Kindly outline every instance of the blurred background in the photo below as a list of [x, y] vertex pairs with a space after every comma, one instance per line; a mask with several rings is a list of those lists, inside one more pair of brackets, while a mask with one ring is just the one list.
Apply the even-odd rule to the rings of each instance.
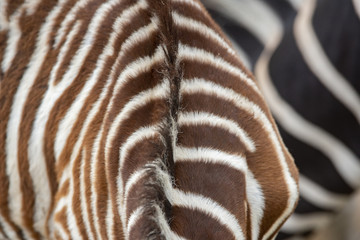
[[323, 239], [360, 240], [360, 193], [356, 191], [360, 186], [360, 0], [202, 0], [211, 15], [232, 41], [245, 66], [253, 72], [276, 119], [280, 132], [300, 171], [300, 200], [296, 211], [285, 224], [276, 239]]

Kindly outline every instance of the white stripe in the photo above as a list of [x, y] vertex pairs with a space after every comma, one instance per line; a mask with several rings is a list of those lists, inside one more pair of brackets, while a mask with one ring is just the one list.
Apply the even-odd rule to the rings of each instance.
[[226, 131], [236, 136], [245, 146], [248, 151], [253, 152], [257, 149], [252, 139], [248, 136], [247, 132], [243, 129], [235, 122], [229, 119], [222, 117], [206, 112], [180, 112], [178, 118], [178, 122], [179, 126], [184, 125], [209, 125], [215, 127], [221, 128]]
[[232, 55], [236, 55], [234, 51], [224, 39], [212, 29], [207, 26], [204, 24], [191, 18], [186, 17], [174, 11], [172, 14], [173, 21], [174, 21], [176, 25], [192, 31], [198, 33], [202, 34], [205, 38], [210, 39], [212, 39], [226, 49], [227, 52]]
[[74, 197], [78, 198], [80, 196], [74, 196], [74, 185], [75, 177], [73, 174], [74, 169], [75, 161], [72, 161], [68, 170], [69, 172], [70, 177], [69, 186], [69, 191], [67, 200], [66, 214], [67, 222], [67, 226], [70, 232], [71, 238], [75, 238], [79, 240], [84, 238], [83, 237], [80, 233], [73, 208], [73, 199]]
[[114, 231], [113, 233], [114, 225], [114, 211], [111, 199], [109, 195], [108, 196], [107, 207], [106, 222], [106, 226], [107, 238], [110, 239], [114, 239]]
[[22, 6], [25, 10], [26, 8], [26, 13], [27, 15], [31, 15], [35, 13], [36, 10], [41, 2], [41, 0], [25, 0], [25, 2]]
[[197, 148], [192, 148], [177, 146], [175, 149], [175, 162], [191, 162], [195, 161], [207, 163], [221, 164], [237, 170], [241, 172], [246, 176], [248, 169], [247, 165], [246, 160], [243, 156], [231, 154], [215, 149], [201, 147]]
[[288, 2], [293, 8], [294, 9], [298, 11], [302, 6], [304, 4], [304, 0], [287, 0]]
[[192, 7], [194, 7], [202, 11], [203, 11], [203, 8], [196, 2], [192, 0], [172, 0], [172, 2], [183, 3], [190, 5]]
[[357, 14], [360, 19], [360, 0], [352, 0], [355, 11]]
[[273, 34], [277, 34], [281, 29], [281, 20], [277, 16], [266, 3], [265, 1], [255, 0], [244, 0], [240, 1], [236, 0], [207, 0], [204, 1], [207, 6], [220, 12], [224, 15], [231, 18], [235, 22], [244, 27], [258, 39], [264, 45], [272, 38]]
[[203, 93], [210, 94], [218, 97], [232, 102], [241, 109], [246, 111], [257, 121], [261, 123], [264, 129], [268, 134], [275, 149], [282, 169], [282, 173], [284, 174], [285, 180], [288, 185], [289, 197], [287, 207], [282, 214], [276, 221], [264, 236], [264, 239], [267, 239], [276, 229], [291, 213], [296, 203], [298, 198], [298, 194], [297, 185], [295, 181], [291, 176], [280, 142], [276, 133], [270, 121], [258, 106], [245, 97], [237, 93], [230, 89], [225, 88], [219, 85], [206, 81], [202, 79], [194, 79], [190, 80], [183, 80], [181, 87], [181, 93], [194, 93], [198, 92]]
[[312, 18], [316, 4], [316, 0], [307, 0], [303, 6], [295, 20], [294, 27], [294, 31], [295, 39], [302, 55], [308, 66], [326, 88], [353, 113], [359, 123], [360, 123], [360, 97], [356, 91], [340, 73], [335, 68], [329, 60], [326, 54], [322, 48], [321, 44], [317, 38], [313, 28], [312, 27]]
[[237, 77], [244, 82], [257, 93], [261, 96], [260, 92], [255, 82], [246, 75], [243, 71], [227, 62], [223, 58], [216, 56], [211, 53], [199, 48], [192, 47], [179, 43], [178, 52], [178, 59], [180, 60], [187, 59], [204, 63], [211, 65], [214, 68], [223, 70]]
[[96, 220], [99, 219], [99, 218], [97, 214], [98, 209], [97, 208], [97, 203], [98, 199], [97, 198], [98, 196], [95, 188], [97, 180], [97, 164], [99, 160], [98, 155], [99, 155], [101, 138], [103, 134], [103, 129], [101, 128], [98, 133], [93, 144], [93, 146], [91, 156], [90, 169], [91, 189], [91, 207], [93, 219], [93, 223], [94, 223], [97, 236], [97, 239], [101, 239], [100, 228], [100, 226], [99, 221]]
[[296, 214], [295, 213], [286, 221], [281, 230], [286, 233], [304, 232], [307, 231], [320, 228], [324, 226], [330, 222], [334, 215], [329, 213], [320, 213], [302, 214], [304, 215]]
[[175, 149], [175, 162], [200, 161], [206, 163], [212, 163], [221, 164], [235, 169], [243, 173], [245, 177], [247, 198], [250, 206], [251, 211], [252, 239], [258, 239], [259, 230], [262, 218], [263, 218], [264, 202], [264, 197], [260, 186], [253, 174], [248, 168], [246, 161], [244, 157], [227, 153], [219, 150], [206, 148], [193, 148], [181, 147], [177, 146]]
[[[19, 24], [19, 19], [24, 11], [17, 11], [15, 15], [11, 16], [10, 21], [9, 23], [5, 24], [4, 28], [5, 27], [8, 27], [8, 36], [4, 53], [4, 57], [1, 64], [2, 70], [5, 73], [9, 69], [16, 54], [18, 49], [17, 49], [20, 38], [22, 34], [21, 31]], [[4, 48], [4, 46], [1, 47]]]
[[158, 224], [159, 225], [163, 235], [164, 235], [165, 239], [178, 240], [186, 240], [186, 238], [180, 236], [176, 233], [172, 231], [170, 227], [166, 218], [165, 217], [164, 213], [160, 208], [160, 207], [156, 205], [155, 207], [157, 214], [158, 215], [156, 219]]
[[342, 195], [330, 192], [325, 189], [317, 184], [306, 177], [300, 174], [299, 188], [301, 196], [309, 202], [317, 206], [322, 208], [326, 208], [332, 210], [339, 210], [343, 208], [348, 201], [349, 197], [346, 195]]
[[5, 31], [9, 29], [9, 23], [7, 17], [7, 10], [6, 12], [8, 5], [8, 1], [10, 0], [3, 0], [1, 1], [0, 2], [0, 32], [3, 31]]
[[265, 205], [265, 198], [262, 190], [260, 185], [253, 174], [249, 169], [247, 173], [246, 184], [246, 191], [249, 207], [251, 210], [250, 215], [251, 213], [252, 239], [258, 239], [259, 237], [260, 232], [260, 228], [264, 213]]
[[88, 208], [86, 202], [87, 202], [86, 191], [86, 181], [84, 172], [86, 171], [85, 166], [87, 157], [86, 154], [86, 150], [83, 150], [82, 153], [82, 157], [80, 169], [80, 174], [79, 178], [80, 182], [80, 196], [79, 196], [81, 203], [80, 205], [82, 214], [82, 219], [84, 223], [86, 231], [88, 235], [89, 239], [93, 240], [94, 238], [93, 233], [92, 233], [89, 220], [90, 220], [88, 213]]

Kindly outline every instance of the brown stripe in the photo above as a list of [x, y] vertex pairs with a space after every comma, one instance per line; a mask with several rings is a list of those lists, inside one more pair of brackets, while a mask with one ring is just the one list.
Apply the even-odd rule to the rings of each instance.
[[[144, 196], [146, 193], [146, 187], [145, 187], [149, 180], [149, 175], [147, 174], [135, 184], [133, 186], [129, 192], [128, 193], [127, 198], [126, 213], [125, 211], [126, 217], [127, 224], [130, 217], [131, 217], [131, 213], [133, 213], [137, 208], [141, 206], [149, 203], [144, 202]], [[153, 161], [155, 159], [149, 159], [149, 161]], [[139, 228], [142, 225], [138, 225]]]
[[[155, 219], [150, 220], [144, 215], [142, 215], [137, 221], [135, 226], [130, 230], [129, 235], [129, 239], [160, 239], [165, 239], [162, 235], [161, 237], [161, 232], [159, 228], [157, 223], [153, 220]], [[146, 232], [150, 232], [153, 234], [149, 236], [144, 236]]]
[[[54, 217], [54, 221], [62, 226], [65, 232], [69, 237], [69, 239], [71, 235], [69, 229], [67, 221], [67, 210], [65, 205], [61, 210], [56, 213]], [[56, 229], [54, 231], [56, 234]]]
[[172, 210], [173, 210], [173, 215], [174, 217], [171, 223], [171, 229], [179, 235], [184, 237], [188, 239], [206, 239], [210, 240], [227, 239], [235, 239], [232, 233], [228, 229], [213, 218], [210, 217], [206, 214], [199, 211], [189, 209], [177, 206], [174, 206]]
[[124, 185], [128, 181], [130, 176], [136, 171], [142, 168], [147, 164], [155, 160], [156, 156], [153, 155], [158, 151], [158, 147], [162, 145], [160, 138], [159, 140], [160, 135], [158, 134], [153, 137], [144, 139], [136, 143], [135, 147], [128, 149], [128, 156], [124, 159], [123, 164], [123, 168], [121, 174]]
[[287, 202], [289, 197], [287, 188], [287, 184], [284, 178], [279, 160], [273, 145], [270, 141], [269, 137], [266, 133], [258, 131], [257, 145], [257, 150], [254, 154], [250, 153], [247, 156], [247, 161], [250, 171], [252, 172], [262, 188], [265, 200], [264, 214], [260, 229], [260, 236], [262, 236], [272, 225], [279, 217], [287, 206]]
[[275, 122], [272, 116], [270, 116], [270, 119], [269, 119], [273, 125], [273, 127], [278, 138], [280, 140], [281, 148], [284, 154], [287, 166], [288, 166], [291, 177], [294, 179], [297, 184], [298, 184], [299, 180], [299, 172], [296, 165], [294, 160], [292, 156], [283, 142], [282, 138], [280, 135], [279, 131]]
[[81, 209], [82, 207], [81, 198], [82, 198], [80, 190], [80, 181], [81, 181], [80, 177], [81, 165], [84, 157], [82, 153], [83, 152], [80, 152], [75, 160], [72, 171], [73, 186], [73, 190], [72, 201], [71, 205], [75, 218], [77, 227], [78, 227], [80, 235], [85, 239], [89, 239], [84, 223], [84, 216]]
[[[106, 227], [106, 215], [107, 211], [108, 191], [108, 180], [105, 168], [105, 161], [101, 160], [103, 161], [97, 161], [96, 163], [95, 170], [96, 168], [95, 175], [95, 179], [92, 180], [96, 179], [95, 186], [95, 190], [97, 198], [96, 206], [97, 208], [97, 213], [98, 219], [95, 221], [99, 221], [100, 230], [100, 234], [102, 239], [106, 239], [107, 238]], [[104, 159], [104, 158], [99, 157], [103, 155], [102, 153], [102, 149], [100, 149], [99, 155], [95, 158], [98, 159]], [[110, 178], [110, 182], [111, 180], [115, 182], [115, 178]], [[121, 222], [117, 221], [114, 223], [118, 224]]]
[[244, 173], [225, 165], [200, 162], [192, 159], [187, 159], [190, 161], [182, 162], [176, 162], [175, 167], [175, 173], [176, 187], [185, 192], [192, 192], [210, 198], [218, 203], [236, 216], [243, 231], [245, 234], [247, 227], [247, 222], [243, 219], [247, 219], [246, 198], [246, 182]]
[[55, 197], [55, 202], [57, 202], [62, 198], [68, 195], [69, 194], [70, 180], [68, 179], [66, 180], [60, 185]]
[[[91, 175], [90, 177], [91, 169], [91, 149], [93, 148], [86, 148], [85, 150], [86, 152], [84, 161], [85, 161], [83, 173], [84, 174], [84, 178], [85, 186], [84, 184], [85, 193], [86, 209], [88, 216], [88, 220], [90, 224], [90, 229], [93, 236], [95, 240], [97, 239], [97, 236], [94, 223], [94, 218], [92, 210], [91, 201], [91, 196], [92, 192], [91, 187]], [[92, 138], [90, 139], [94, 139], [96, 138]]]
[[213, 149], [217, 149], [226, 152], [236, 154], [241, 154], [247, 151], [243, 143], [239, 139], [238, 137], [221, 128], [217, 127], [210, 126], [205, 124], [199, 125], [193, 125], [183, 125], [179, 127], [178, 145], [182, 146], [199, 148], [200, 147], [205, 147]]

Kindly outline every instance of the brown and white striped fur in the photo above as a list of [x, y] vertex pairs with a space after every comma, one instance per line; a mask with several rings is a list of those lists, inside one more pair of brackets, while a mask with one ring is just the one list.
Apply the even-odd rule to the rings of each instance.
[[280, 227], [292, 212], [298, 199], [297, 171], [292, 158], [283, 144], [269, 111], [252, 76], [243, 66], [219, 28], [211, 19], [199, 1], [193, 0], [22, 0], [0, 0], [0, 117], [0, 239], [273, 239]]

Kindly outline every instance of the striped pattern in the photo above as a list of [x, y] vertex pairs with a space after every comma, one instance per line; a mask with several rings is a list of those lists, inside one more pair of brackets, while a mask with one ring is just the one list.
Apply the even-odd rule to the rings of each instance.
[[306, 235], [313, 230], [324, 227], [338, 211], [345, 207], [352, 192], [360, 187], [360, 87], [359, 83], [360, 75], [360, 24], [359, 1], [355, 0], [316, 0], [290, 0], [281, 2], [274, 0], [226, 0], [222, 1], [204, 0], [205, 4], [217, 21], [230, 37], [249, 68], [253, 70], [280, 128], [281, 135], [295, 158], [300, 171], [300, 201], [295, 213], [284, 226], [278, 240], [293, 235]]
[[200, 3], [194, 0], [151, 1], [118, 0], [98, 1], [94, 0], [24, 1], [0, 0], [0, 115], [0, 239], [273, 239], [280, 227], [292, 212], [298, 199], [297, 171], [292, 158], [283, 144], [271, 115], [252, 76], [242, 65], [228, 41]]

